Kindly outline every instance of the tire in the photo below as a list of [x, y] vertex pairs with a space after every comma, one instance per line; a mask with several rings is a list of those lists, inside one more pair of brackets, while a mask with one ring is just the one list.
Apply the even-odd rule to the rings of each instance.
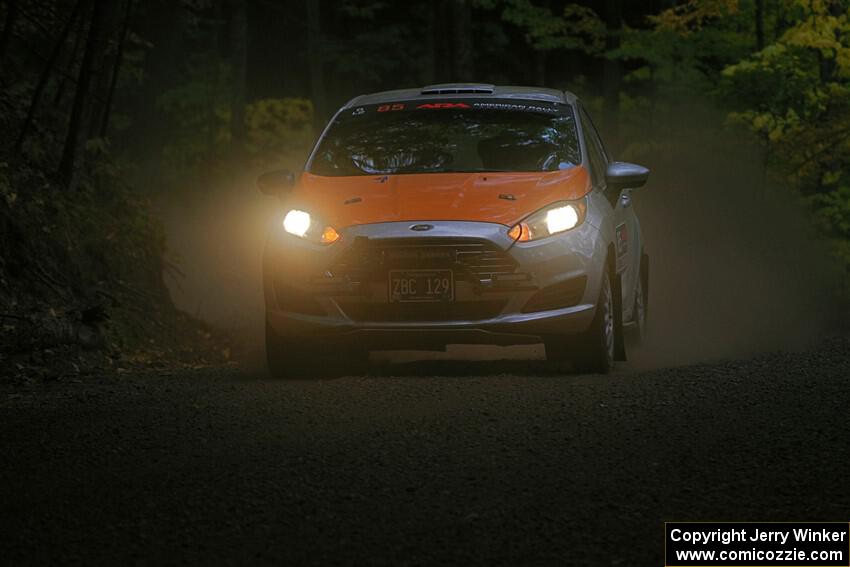
[[351, 346], [334, 346], [331, 353], [320, 345], [302, 340], [280, 336], [266, 320], [266, 356], [269, 375], [274, 378], [297, 380], [304, 380], [337, 377], [361, 371], [368, 361], [368, 351]]
[[[578, 336], [554, 336], [546, 337], [544, 341], [547, 362], [560, 363], [570, 361], [576, 371], [584, 373], [607, 373], [614, 367], [615, 340], [616, 326], [614, 316], [614, 305], [613, 288], [608, 270], [605, 270], [596, 311], [593, 321], [587, 331]], [[607, 310], [603, 305], [603, 298], [606, 298]]]
[[597, 373], [606, 374], [612, 370], [614, 366], [615, 347], [617, 326], [615, 316], [615, 303], [613, 293], [613, 288], [609, 271], [605, 270], [602, 280], [599, 297], [594, 318], [589, 328], [579, 339], [573, 360], [576, 371], [584, 373]]
[[632, 311], [633, 315], [633, 324], [631, 328], [632, 341], [637, 346], [645, 344], [647, 337], [647, 293], [642, 273], [638, 279]]

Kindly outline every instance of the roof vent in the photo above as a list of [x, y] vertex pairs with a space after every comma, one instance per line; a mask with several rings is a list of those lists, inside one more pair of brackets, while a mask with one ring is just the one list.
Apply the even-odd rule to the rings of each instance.
[[456, 94], [493, 94], [495, 89], [494, 85], [484, 84], [439, 84], [424, 87], [421, 92], [421, 95], [433, 95]]

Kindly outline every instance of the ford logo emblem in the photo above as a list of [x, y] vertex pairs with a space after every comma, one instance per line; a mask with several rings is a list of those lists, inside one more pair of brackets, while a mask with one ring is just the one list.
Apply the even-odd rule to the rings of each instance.
[[409, 230], [423, 232], [432, 230], [435, 226], [428, 224], [417, 224], [411, 226]]

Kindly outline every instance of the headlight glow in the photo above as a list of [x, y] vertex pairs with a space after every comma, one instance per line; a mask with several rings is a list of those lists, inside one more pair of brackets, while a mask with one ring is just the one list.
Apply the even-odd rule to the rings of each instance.
[[547, 212], [546, 219], [546, 223], [550, 234], [562, 232], [573, 228], [578, 224], [579, 216], [575, 207], [571, 205], [567, 205], [562, 207], [551, 209]]
[[282, 223], [285, 232], [317, 244], [328, 245], [335, 243], [342, 238], [339, 232], [333, 227], [325, 224], [319, 219], [302, 210], [292, 209], [287, 212], [284, 217]]
[[304, 237], [310, 228], [311, 224], [311, 216], [306, 212], [298, 210], [290, 210], [285, 216], [283, 222], [284, 229], [289, 233], [299, 237]]
[[517, 242], [526, 242], [540, 239], [573, 229], [583, 222], [586, 214], [586, 200], [581, 200], [555, 203], [530, 215], [526, 219], [512, 227], [507, 235]]

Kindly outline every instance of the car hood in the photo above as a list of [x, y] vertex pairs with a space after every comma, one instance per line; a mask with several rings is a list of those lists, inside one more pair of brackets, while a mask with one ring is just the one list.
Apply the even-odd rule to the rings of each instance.
[[567, 170], [551, 172], [496, 173], [441, 173], [368, 176], [329, 177], [303, 173], [287, 204], [292, 208], [300, 208], [320, 217], [322, 221], [339, 229], [354, 225], [401, 221], [433, 221], [444, 220], [490, 222], [511, 226], [530, 214], [556, 201], [577, 199], [588, 193], [591, 187], [588, 174], [584, 167], [578, 166]]

